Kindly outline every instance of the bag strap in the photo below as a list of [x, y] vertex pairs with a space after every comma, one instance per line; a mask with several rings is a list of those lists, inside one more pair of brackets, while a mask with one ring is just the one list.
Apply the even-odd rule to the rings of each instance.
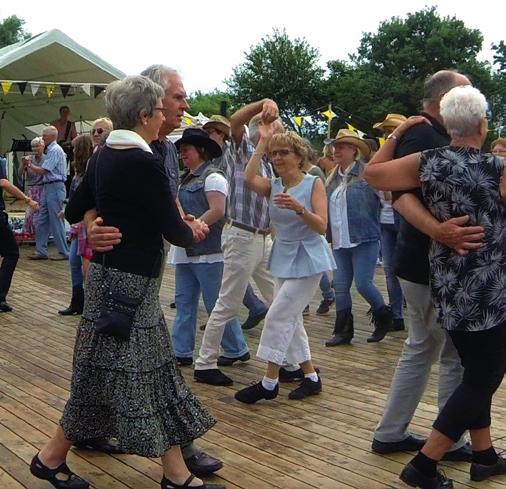
[[68, 121], [67, 120], [65, 133], [63, 141], [66, 142], [67, 142], [71, 129], [72, 122]]

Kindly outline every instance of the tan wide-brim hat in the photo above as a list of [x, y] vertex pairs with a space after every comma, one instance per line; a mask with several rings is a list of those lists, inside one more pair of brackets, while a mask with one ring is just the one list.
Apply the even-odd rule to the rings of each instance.
[[336, 144], [340, 143], [349, 144], [355, 146], [359, 150], [362, 157], [367, 158], [371, 151], [369, 147], [366, 142], [362, 139], [355, 133], [347, 129], [340, 129], [337, 134], [334, 140], [331, 140], [332, 144]]
[[386, 118], [381, 122], [375, 123], [373, 126], [374, 129], [382, 130], [385, 127], [397, 127], [407, 120], [407, 119], [404, 115], [392, 113], [393, 114], [387, 114]]
[[231, 128], [229, 120], [225, 117], [220, 115], [214, 115], [203, 125], [203, 129], [210, 127], [212, 127], [230, 137], [230, 132]]

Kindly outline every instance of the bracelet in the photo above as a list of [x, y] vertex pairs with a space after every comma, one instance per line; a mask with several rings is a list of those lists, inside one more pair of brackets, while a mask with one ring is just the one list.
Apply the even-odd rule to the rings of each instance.
[[397, 137], [392, 131], [392, 133], [388, 135], [386, 139], [388, 139], [386, 140], [392, 139], [396, 141], [400, 140], [399, 139], [399, 137]]
[[297, 215], [301, 216], [305, 214], [305, 209], [304, 207], [299, 211], [295, 211], [296, 215]]

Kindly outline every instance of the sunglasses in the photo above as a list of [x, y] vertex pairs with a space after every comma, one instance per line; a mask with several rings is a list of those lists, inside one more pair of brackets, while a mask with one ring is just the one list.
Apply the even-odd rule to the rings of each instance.
[[92, 129], [91, 133], [94, 134], [99, 134], [99, 135], [103, 134], [104, 130], [103, 128], [98, 128], [96, 129]]
[[292, 153], [292, 150], [285, 148], [282, 149], [274, 150], [270, 152], [271, 157], [274, 158], [278, 156], [286, 156], [291, 153]]

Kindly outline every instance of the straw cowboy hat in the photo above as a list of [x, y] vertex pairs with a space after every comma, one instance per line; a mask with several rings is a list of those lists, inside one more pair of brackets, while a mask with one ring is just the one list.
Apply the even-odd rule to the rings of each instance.
[[334, 140], [332, 140], [332, 144], [336, 144], [340, 143], [349, 144], [355, 146], [363, 157], [369, 156], [371, 150], [365, 141], [359, 137], [356, 133], [347, 129], [340, 129], [337, 134]]
[[203, 125], [203, 129], [210, 127], [214, 128], [228, 136], [229, 137], [231, 128], [230, 123], [226, 117], [219, 115], [212, 115], [209, 120]]
[[220, 146], [213, 140], [209, 136], [205, 131], [199, 128], [188, 128], [184, 130], [182, 137], [175, 143], [176, 148], [179, 150], [182, 144], [186, 144], [194, 146], [198, 148], [204, 148], [208, 153], [211, 159], [218, 157], [222, 155], [222, 150]]
[[375, 123], [373, 126], [374, 129], [383, 130], [384, 127], [397, 127], [407, 120], [405, 116], [400, 114], [390, 113], [392, 114], [387, 114], [386, 118], [381, 122]]

